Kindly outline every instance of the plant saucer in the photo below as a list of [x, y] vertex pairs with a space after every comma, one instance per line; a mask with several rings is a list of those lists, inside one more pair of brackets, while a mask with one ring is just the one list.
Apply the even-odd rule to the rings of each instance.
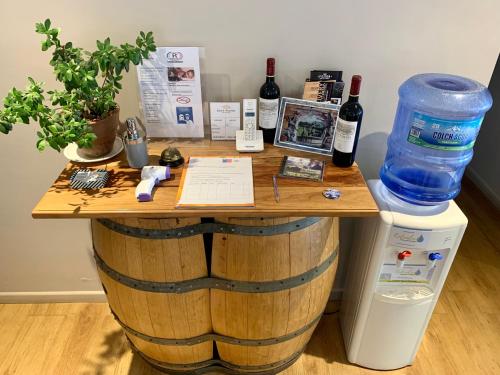
[[118, 137], [116, 137], [112, 150], [107, 154], [96, 158], [92, 158], [85, 156], [80, 152], [78, 147], [76, 143], [69, 144], [63, 151], [64, 156], [71, 161], [79, 163], [91, 163], [103, 161], [112, 158], [118, 154], [123, 150], [123, 144], [122, 140]]

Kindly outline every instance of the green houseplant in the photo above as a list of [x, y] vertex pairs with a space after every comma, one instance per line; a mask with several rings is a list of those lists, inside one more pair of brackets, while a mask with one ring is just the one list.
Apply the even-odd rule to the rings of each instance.
[[36, 32], [45, 36], [41, 46], [42, 51], [52, 50], [52, 58], [50, 62], [57, 80], [63, 84], [61, 89], [44, 92], [43, 84], [29, 77], [27, 86], [25, 90], [12, 89], [4, 99], [4, 107], [0, 111], [0, 132], [7, 134], [12, 130], [14, 124], [22, 123], [29, 124], [31, 120], [39, 123], [37, 149], [44, 150], [48, 145], [59, 152], [70, 143], [75, 142], [84, 154], [89, 157], [101, 156], [109, 152], [113, 145], [119, 124], [119, 108], [115, 100], [116, 95], [122, 87], [121, 83], [123, 71], [129, 72], [130, 64], [138, 65], [156, 48], [152, 32], [145, 33], [141, 31], [134, 45], [127, 43], [116, 46], [112, 45], [109, 37], [102, 41], [97, 40], [97, 50], [90, 52], [73, 46], [72, 42], [62, 43], [59, 37], [60, 29], [51, 27], [51, 22], [48, 18], [45, 22], [36, 24]]

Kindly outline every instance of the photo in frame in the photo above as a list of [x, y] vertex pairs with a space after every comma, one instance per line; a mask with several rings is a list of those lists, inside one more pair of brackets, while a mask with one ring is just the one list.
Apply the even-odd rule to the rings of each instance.
[[280, 177], [291, 178], [299, 178], [322, 182], [323, 178], [325, 166], [325, 161], [293, 156], [284, 156], [281, 165], [279, 175]]
[[298, 99], [283, 97], [280, 103], [280, 107], [276, 129], [276, 134], [274, 144], [276, 146], [308, 152], [326, 155], [332, 155], [334, 134], [340, 106], [336, 104], [316, 102]]

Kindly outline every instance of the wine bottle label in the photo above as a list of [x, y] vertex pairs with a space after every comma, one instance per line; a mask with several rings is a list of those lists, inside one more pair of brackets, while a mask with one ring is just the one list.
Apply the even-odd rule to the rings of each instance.
[[334, 145], [334, 149], [341, 152], [346, 153], [351, 153], [353, 150], [357, 125], [357, 121], [348, 121], [338, 118], [338, 119], [335, 131]]
[[259, 98], [259, 127], [266, 129], [272, 129], [276, 128], [276, 126], [278, 115], [279, 103], [279, 99], [267, 99]]

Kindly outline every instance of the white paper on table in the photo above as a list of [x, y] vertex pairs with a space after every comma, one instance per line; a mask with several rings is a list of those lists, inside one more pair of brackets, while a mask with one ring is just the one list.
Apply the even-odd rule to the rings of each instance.
[[252, 157], [191, 157], [187, 166], [183, 173], [181, 184], [179, 188], [177, 207], [182, 208], [200, 208], [209, 206], [226, 207], [254, 207], [254, 199], [252, 165]]
[[211, 134], [212, 140], [236, 140], [236, 131], [240, 129], [240, 102], [210, 102], [210, 112]]
[[138, 78], [144, 122], [149, 137], [204, 137], [199, 56], [199, 47], [158, 47], [156, 52], [151, 53], [149, 59], [145, 59], [142, 64], [137, 67]]

